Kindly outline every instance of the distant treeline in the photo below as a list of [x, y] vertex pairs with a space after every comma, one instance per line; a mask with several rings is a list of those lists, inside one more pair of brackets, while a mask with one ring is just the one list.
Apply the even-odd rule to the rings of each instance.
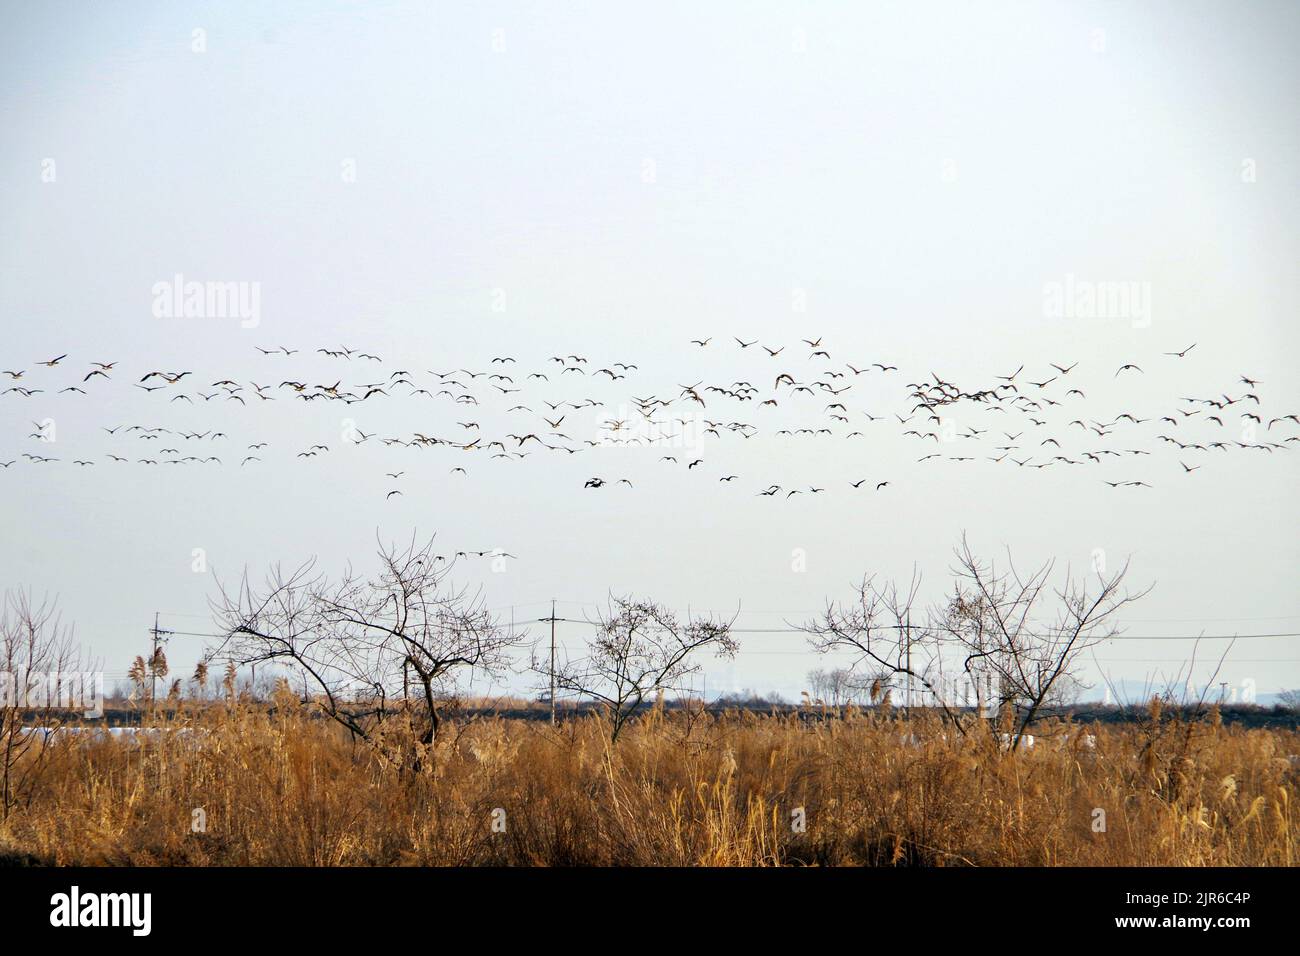
[[[663, 709], [670, 712], [689, 710], [717, 715], [734, 712], [788, 716], [796, 713], [808, 720], [842, 719], [856, 712], [869, 713], [886, 709], [878, 706], [802, 704], [769, 701], [756, 696], [746, 698], [725, 698], [706, 704], [697, 701], [664, 700]], [[153, 720], [172, 720], [194, 710], [194, 701], [187, 702], [181, 709], [160, 701], [155, 712], [145, 707], [116, 707], [106, 703], [101, 719], [88, 720], [80, 713], [66, 712], [57, 715], [57, 721], [75, 724], [118, 726], [137, 726]], [[1300, 711], [1280, 704], [1269, 706], [1239, 703], [1219, 705], [1222, 723], [1250, 728], [1300, 729]], [[465, 718], [494, 716], [509, 719], [536, 721], [550, 720], [549, 703], [507, 697], [497, 702], [486, 701], [448, 707], [446, 716]], [[1054, 709], [1042, 713], [1041, 719], [1069, 719], [1072, 723], [1120, 725], [1139, 722], [1147, 717], [1146, 707], [1132, 704], [1126, 706], [1087, 704]], [[596, 713], [600, 708], [596, 703], [563, 701], [556, 704], [557, 716], [564, 719]], [[1191, 706], [1165, 705], [1164, 712], [1168, 717], [1181, 716], [1190, 720], [1204, 715], [1209, 705]], [[923, 714], [941, 716], [940, 709], [916, 706], [912, 710], [918, 717]], [[906, 716], [907, 707], [889, 706], [889, 710], [902, 719]], [[649, 713], [656, 706], [648, 701], [638, 710]], [[24, 714], [24, 724], [35, 722], [37, 714]], [[973, 713], [974, 708], [953, 708], [956, 712]], [[213, 701], [201, 706], [222, 707], [224, 703]], [[260, 701], [269, 710], [275, 710], [272, 702]]]

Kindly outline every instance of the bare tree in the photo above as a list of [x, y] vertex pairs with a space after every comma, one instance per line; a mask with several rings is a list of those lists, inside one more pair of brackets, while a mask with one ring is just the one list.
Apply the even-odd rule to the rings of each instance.
[[[690, 618], [681, 622], [675, 614], [659, 604], [630, 598], [612, 598], [608, 610], [595, 621], [596, 633], [583, 660], [563, 662], [554, 673], [557, 691], [602, 703], [609, 719], [611, 740], [615, 742], [627, 723], [646, 700], [668, 691], [685, 692], [684, 679], [698, 672], [700, 666], [692, 656], [709, 647], [720, 657], [733, 658], [739, 646], [730, 633], [731, 621], [724, 622], [713, 618]], [[544, 663], [534, 659], [533, 670], [550, 678]]]
[[856, 675], [851, 668], [835, 668], [830, 670], [816, 669], [809, 672], [807, 678], [815, 696], [824, 703], [837, 708], [845, 704], [852, 704], [869, 695], [871, 686], [874, 682], [872, 678]]
[[[964, 537], [957, 551], [956, 583], [949, 600], [912, 620], [920, 581], [915, 574], [907, 590], [865, 578], [854, 601], [846, 604], [829, 604], [822, 617], [802, 625], [815, 651], [855, 651], [856, 665], [882, 686], [906, 680], [914, 681], [961, 733], [967, 732], [964, 706], [973, 703], [999, 707], [1013, 719], [1012, 750], [1018, 747], [1027, 727], [1048, 708], [1067, 703], [1081, 686], [1077, 674], [1080, 653], [1118, 632], [1112, 620], [1120, 609], [1148, 592], [1131, 595], [1121, 590], [1128, 564], [1109, 577], [1099, 573], [1095, 589], [1067, 574], [1058, 587], [1051, 586], [1056, 564], [1049, 562], [1023, 577], [1009, 558], [1005, 571], [976, 558]], [[945, 669], [961, 678], [955, 681], [945, 675]], [[983, 699], [979, 689], [988, 688], [989, 699]]]
[[1119, 629], [1113, 620], [1120, 609], [1146, 595], [1150, 588], [1134, 595], [1122, 590], [1129, 564], [1108, 576], [1099, 570], [1094, 588], [1066, 571], [1059, 585], [1053, 586], [1055, 562], [1048, 561], [1027, 575], [1019, 572], [1008, 554], [1005, 570], [976, 558], [964, 536], [957, 550], [956, 584], [952, 598], [938, 615], [938, 631], [953, 642], [963, 655], [962, 670], [980, 687], [982, 676], [989, 675], [998, 706], [1009, 709], [1014, 723], [1013, 751], [1019, 746], [1027, 727], [1047, 708], [1067, 702], [1069, 695], [1077, 692], [1079, 655], [1102, 640], [1115, 637]]
[[857, 657], [849, 672], [856, 686], [870, 689], [871, 699], [882, 697], [884, 689], [910, 680], [919, 691], [927, 692], [958, 728], [962, 724], [951, 707], [942, 682], [942, 643], [937, 632], [920, 617], [913, 623], [912, 612], [922, 580], [915, 573], [905, 591], [893, 583], [881, 584], [869, 575], [859, 583], [854, 601], [839, 603], [829, 601], [822, 615], [800, 626], [815, 652], [850, 651]]
[[[212, 608], [227, 637], [218, 651], [241, 664], [271, 663], [286, 666], [295, 682], [322, 712], [361, 739], [374, 743], [374, 731], [398, 706], [412, 716], [418, 740], [427, 745], [436, 740], [440, 725], [440, 702], [455, 689], [459, 676], [500, 675], [509, 668], [509, 651], [519, 643], [516, 635], [500, 625], [484, 606], [480, 597], [449, 585], [450, 563], [432, 552], [432, 541], [418, 546], [413, 538], [409, 545], [380, 547], [378, 573], [369, 579], [348, 568], [336, 583], [317, 573], [313, 559], [287, 575], [276, 565], [261, 588], [252, 586], [245, 575], [236, 593], [222, 592]], [[406, 694], [412, 680], [419, 692], [413, 700]]]
[[84, 708], [84, 676], [71, 629], [63, 625], [54, 602], [45, 600], [37, 605], [28, 594], [21, 592], [6, 592], [0, 618], [0, 798], [0, 811], [6, 820], [14, 806], [29, 798], [45, 760], [50, 742], [69, 715], [70, 708]]

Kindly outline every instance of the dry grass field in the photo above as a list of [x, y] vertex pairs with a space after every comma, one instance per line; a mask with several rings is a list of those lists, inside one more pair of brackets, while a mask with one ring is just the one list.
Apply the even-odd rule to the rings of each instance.
[[522, 865], [1221, 866], [1292, 865], [1297, 857], [1296, 798], [1300, 733], [1224, 726], [1213, 709], [1194, 723], [1151, 709], [1138, 724], [1084, 727], [1049, 721], [1035, 727], [1035, 747], [1008, 754], [986, 727], [963, 738], [930, 716], [904, 722], [886, 708], [833, 717], [815, 710], [794, 715], [649, 713], [632, 722], [613, 745], [602, 718], [587, 715], [560, 723], [489, 718], [447, 722], [430, 748], [394, 728], [375, 746], [354, 744], [343, 730], [283, 696], [272, 709], [253, 704], [184, 706], [162, 725], [174, 730], [148, 742], [71, 739], [50, 745], [0, 830], [0, 858], [11, 863], [71, 865]]

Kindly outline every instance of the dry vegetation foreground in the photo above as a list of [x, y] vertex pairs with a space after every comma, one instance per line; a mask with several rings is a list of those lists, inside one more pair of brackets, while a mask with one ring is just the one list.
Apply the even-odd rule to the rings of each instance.
[[1058, 725], [1037, 728], [1035, 748], [1007, 754], [988, 731], [962, 738], [927, 717], [904, 723], [883, 710], [844, 717], [652, 714], [632, 722], [614, 744], [600, 717], [573, 718], [559, 726], [495, 718], [448, 724], [431, 748], [390, 735], [382, 749], [357, 745], [340, 728], [290, 707], [216, 706], [183, 714], [153, 741], [66, 739], [47, 748], [0, 830], [0, 858], [7, 862], [64, 865], [802, 865], [1291, 865], [1297, 857], [1296, 795], [1300, 733], [1223, 726], [1214, 713], [1194, 724], [1152, 713], [1145, 724], [1117, 728]]

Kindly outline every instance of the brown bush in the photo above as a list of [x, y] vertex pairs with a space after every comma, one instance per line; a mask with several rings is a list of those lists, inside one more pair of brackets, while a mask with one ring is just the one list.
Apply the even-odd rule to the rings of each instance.
[[[560, 724], [487, 718], [450, 724], [416, 769], [352, 742], [345, 731], [282, 699], [277, 708], [184, 705], [153, 741], [69, 738], [51, 748], [34, 798], [0, 827], [0, 857], [19, 863], [234, 865], [1015, 865], [1290, 865], [1296, 860], [1295, 796], [1300, 733], [1198, 723], [1193, 734], [1156, 732], [1150, 727], [1091, 728], [1096, 749], [1086, 747], [1081, 727], [1052, 722], [1036, 728], [1036, 747], [1010, 755], [988, 733], [960, 738], [926, 715], [905, 722], [883, 712], [855, 712], [830, 720], [816, 713], [780, 716], [651, 713], [630, 723], [616, 744], [597, 715]], [[792, 812], [804, 808], [806, 832], [793, 832]], [[1106, 832], [1093, 832], [1094, 809], [1105, 811]], [[202, 833], [190, 826], [198, 807], [207, 815]], [[504, 810], [504, 830], [492, 828], [496, 809]]]

